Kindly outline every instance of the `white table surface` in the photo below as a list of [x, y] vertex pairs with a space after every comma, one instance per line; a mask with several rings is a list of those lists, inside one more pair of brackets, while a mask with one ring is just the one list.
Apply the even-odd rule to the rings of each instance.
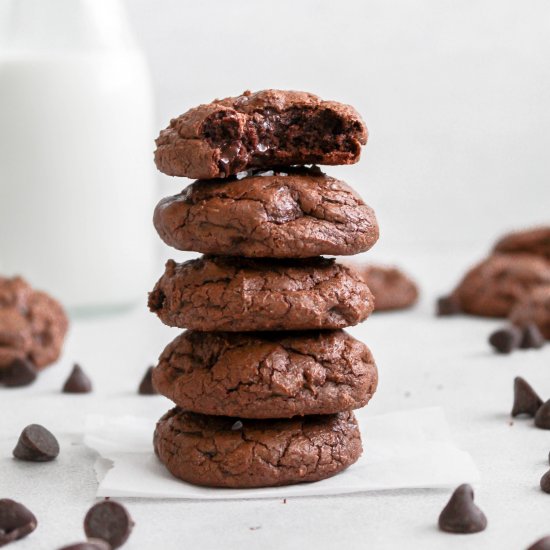
[[[445, 256], [413, 255], [401, 261], [423, 282], [423, 300], [413, 311], [375, 315], [351, 332], [371, 346], [380, 370], [380, 389], [368, 408], [368, 414], [435, 405], [444, 408], [457, 443], [472, 454], [483, 476], [476, 490], [476, 500], [488, 516], [488, 530], [476, 535], [448, 535], [437, 531], [437, 516], [449, 497], [449, 490], [411, 490], [357, 494], [348, 496], [278, 500], [219, 501], [172, 501], [129, 499], [124, 501], [137, 523], [126, 549], [175, 548], [225, 549], [372, 548], [472, 549], [476, 548], [523, 549], [539, 537], [550, 533], [550, 496], [539, 490], [539, 478], [549, 467], [550, 433], [534, 428], [531, 420], [510, 421], [513, 377], [523, 375], [545, 398], [550, 396], [550, 345], [542, 351], [526, 351], [503, 357], [493, 354], [486, 343], [487, 334], [500, 322], [470, 318], [434, 318], [433, 299], [468, 264], [451, 253]], [[83, 538], [82, 519], [93, 502], [97, 485], [93, 468], [96, 455], [80, 443], [85, 414], [93, 412], [158, 416], [171, 405], [165, 398], [137, 396], [136, 388], [147, 365], [153, 363], [163, 347], [179, 331], [166, 328], [142, 306], [132, 312], [109, 318], [74, 321], [62, 360], [44, 373], [31, 388], [0, 390], [0, 496], [21, 501], [35, 513], [40, 525], [32, 535], [12, 546], [18, 550], [53, 549]], [[11, 451], [23, 426], [34, 422], [43, 424], [57, 435], [63, 448], [57, 461], [45, 464], [25, 463], [11, 459]], [[82, 396], [61, 395], [60, 389], [73, 361], [78, 361], [93, 378], [95, 393]]]

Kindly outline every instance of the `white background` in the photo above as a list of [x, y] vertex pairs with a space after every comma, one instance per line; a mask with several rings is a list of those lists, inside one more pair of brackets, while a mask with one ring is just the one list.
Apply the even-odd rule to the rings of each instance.
[[[441, 0], [322, 0], [232, 1], [132, 0], [126, 1], [138, 38], [150, 61], [158, 106], [158, 128], [166, 126], [170, 118], [197, 104], [221, 97], [271, 87], [312, 91], [324, 97], [354, 104], [363, 116], [372, 135], [358, 166], [326, 169], [329, 174], [342, 176], [375, 208], [381, 227], [381, 239], [372, 256], [393, 258], [403, 247], [421, 243], [480, 245], [486, 248], [503, 230], [550, 221], [550, 6], [546, 0], [465, 0], [459, 1]], [[164, 192], [175, 192], [184, 184], [163, 176]]]

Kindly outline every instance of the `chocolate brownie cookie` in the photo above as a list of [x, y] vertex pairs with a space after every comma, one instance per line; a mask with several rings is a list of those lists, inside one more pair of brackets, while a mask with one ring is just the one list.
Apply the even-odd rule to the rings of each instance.
[[171, 120], [169, 127], [162, 131], [156, 141], [155, 161], [158, 169], [168, 175], [202, 179], [226, 177], [248, 169], [309, 164], [323, 164], [328, 165], [351, 164], [359, 160], [361, 148], [367, 141], [367, 129], [360, 116], [353, 107], [332, 101], [324, 101], [312, 94], [294, 91], [264, 90], [256, 93], [246, 92], [239, 96], [218, 100], [193, 108], [177, 118]]
[[356, 266], [356, 268], [367, 284], [374, 297], [375, 311], [385, 311], [403, 309], [409, 308], [415, 304], [418, 298], [418, 288], [414, 281], [403, 272], [397, 268], [377, 265], [368, 265], [364, 266]]
[[149, 307], [166, 325], [203, 331], [258, 331], [281, 330], [335, 329], [354, 325], [366, 319], [373, 309], [373, 299], [368, 287], [357, 273], [331, 259], [315, 258], [296, 260], [267, 260], [209, 256], [179, 264], [171, 260], [167, 262], [165, 272], [149, 296]]
[[463, 312], [475, 315], [493, 317], [506, 317], [518, 300], [527, 294], [534, 287], [550, 283], [550, 264], [541, 258], [536, 256], [524, 254], [496, 254], [489, 257], [477, 265], [468, 272], [453, 293], [453, 299], [457, 300], [460, 308]]
[[512, 323], [521, 327], [526, 327], [531, 323], [535, 323], [543, 336], [550, 341], [550, 285], [536, 287], [520, 299], [513, 308], [509, 317]]
[[229, 181], [195, 182], [178, 195], [165, 198], [155, 208], [154, 223], [158, 233], [165, 243], [180, 250], [189, 250], [209, 254], [252, 257], [290, 258], [305, 258], [320, 255], [350, 255], [369, 250], [378, 239], [378, 227], [374, 211], [363, 202], [355, 192], [343, 182], [325, 175], [318, 169], [293, 169], [287, 172], [267, 172]]
[[154, 386], [163, 394], [185, 410], [203, 414], [233, 416], [244, 418], [284, 418], [299, 415], [331, 414], [363, 407], [369, 401], [376, 389], [378, 376], [373, 357], [368, 347], [343, 331], [330, 331], [294, 333], [210, 333], [190, 331], [183, 333], [167, 346], [153, 372]]
[[63, 309], [59, 303], [44, 292], [33, 290], [29, 284], [20, 277], [8, 278], [0, 278], [0, 369], [8, 367], [17, 360], [26, 360], [31, 362], [36, 368], [41, 369], [57, 360], [60, 354], [64, 338], [68, 328], [68, 319]]
[[494, 247], [494, 251], [500, 253], [527, 253], [537, 255], [550, 260], [550, 225], [537, 228], [510, 233], [499, 240]]
[[164, 415], [157, 424], [154, 437], [155, 452], [161, 461], [174, 476], [191, 483], [204, 486], [242, 488], [274, 486], [316, 481], [333, 476], [357, 461], [362, 451], [360, 434], [353, 412], [348, 412], [332, 415], [299, 417], [283, 420], [253, 420], [199, 415], [184, 411], [176, 407]]

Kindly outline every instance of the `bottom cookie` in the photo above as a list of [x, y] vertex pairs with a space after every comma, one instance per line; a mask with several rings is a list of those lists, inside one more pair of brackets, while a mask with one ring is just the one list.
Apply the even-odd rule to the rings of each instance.
[[354, 414], [349, 412], [330, 415], [301, 417], [285, 420], [254, 420], [208, 416], [186, 412], [176, 407], [165, 414], [157, 424], [154, 437], [155, 452], [161, 461], [173, 475], [185, 481], [198, 485], [215, 487], [246, 488], [276, 486], [317, 481], [333, 476], [357, 461], [362, 452], [360, 433]]

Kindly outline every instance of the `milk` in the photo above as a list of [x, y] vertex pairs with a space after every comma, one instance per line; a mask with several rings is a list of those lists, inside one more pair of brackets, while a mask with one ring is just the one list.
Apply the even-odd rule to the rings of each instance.
[[146, 62], [131, 39], [120, 4], [114, 0], [16, 0], [9, 15], [7, 39], [0, 46], [0, 275], [21, 274], [34, 285], [55, 295], [70, 309], [80, 311], [98, 311], [122, 307], [144, 301], [152, 279], [153, 249], [152, 210], [154, 206], [154, 179], [152, 158], [153, 116], [151, 86]]

